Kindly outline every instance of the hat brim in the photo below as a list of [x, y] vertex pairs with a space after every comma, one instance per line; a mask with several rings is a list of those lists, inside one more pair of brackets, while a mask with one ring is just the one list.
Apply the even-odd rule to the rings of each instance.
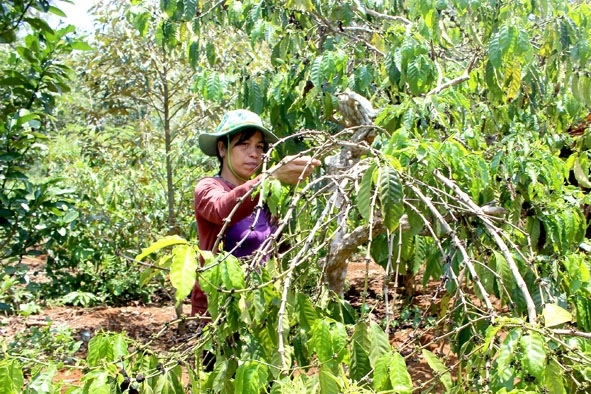
[[240, 131], [240, 130], [252, 128], [260, 131], [263, 135], [265, 142], [269, 144], [277, 142], [278, 138], [273, 133], [257, 124], [241, 124], [239, 126], [221, 133], [206, 133], [199, 135], [199, 147], [207, 156], [217, 156], [218, 153], [217, 148], [217, 142], [218, 138], [227, 135], [231, 135]]

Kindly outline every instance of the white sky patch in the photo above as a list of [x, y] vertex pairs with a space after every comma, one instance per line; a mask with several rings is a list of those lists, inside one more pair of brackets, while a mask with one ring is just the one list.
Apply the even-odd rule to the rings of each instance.
[[74, 4], [67, 3], [62, 1], [52, 0], [51, 4], [61, 10], [66, 14], [66, 19], [53, 14], [49, 18], [48, 23], [55, 28], [61, 23], [62, 25], [66, 25], [70, 24], [75, 26], [79, 30], [83, 30], [89, 33], [94, 30], [93, 19], [88, 13], [88, 9], [92, 7], [93, 3], [93, 0], [74, 0]]

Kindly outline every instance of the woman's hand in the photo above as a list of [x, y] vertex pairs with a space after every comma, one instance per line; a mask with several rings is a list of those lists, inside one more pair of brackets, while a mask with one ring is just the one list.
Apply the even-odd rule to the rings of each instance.
[[272, 168], [272, 174], [271, 176], [279, 180], [283, 183], [293, 185], [306, 179], [312, 172], [315, 168], [321, 165], [320, 161], [309, 156], [288, 156], [280, 160], [282, 161]]

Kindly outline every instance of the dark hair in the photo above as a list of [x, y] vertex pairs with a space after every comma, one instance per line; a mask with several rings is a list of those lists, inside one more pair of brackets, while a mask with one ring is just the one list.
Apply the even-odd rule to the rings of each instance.
[[[216, 143], [216, 156], [218, 159], [220, 164], [219, 169], [221, 173], [222, 170], [223, 160], [219, 153], [219, 149], [217, 148], [218, 142], [222, 142], [226, 148], [229, 153], [228, 141], [231, 141], [236, 135], [240, 135], [239, 136], [237, 143], [240, 143], [249, 139], [257, 132], [260, 132], [260, 130], [253, 128], [247, 127], [249, 128], [243, 128], [232, 134], [221, 136], [217, 138]], [[262, 137], [264, 145], [264, 152], [267, 152], [268, 148], [268, 142], [265, 141], [265, 135], [261, 132]]]

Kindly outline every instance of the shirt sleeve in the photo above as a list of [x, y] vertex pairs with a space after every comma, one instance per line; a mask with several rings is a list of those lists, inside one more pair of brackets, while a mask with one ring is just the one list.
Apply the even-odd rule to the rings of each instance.
[[[259, 177], [240, 185], [232, 188], [223, 181], [215, 178], [205, 178], [200, 181], [195, 188], [194, 199], [195, 209], [196, 215], [201, 217], [210, 222], [220, 226], [223, 225], [224, 219], [228, 217], [237, 204], [239, 199], [247, 194], [250, 189], [259, 181]], [[257, 198], [253, 199], [252, 194], [242, 200], [236, 212], [232, 215], [230, 223], [233, 224], [243, 219], [252, 213], [257, 203]]]

